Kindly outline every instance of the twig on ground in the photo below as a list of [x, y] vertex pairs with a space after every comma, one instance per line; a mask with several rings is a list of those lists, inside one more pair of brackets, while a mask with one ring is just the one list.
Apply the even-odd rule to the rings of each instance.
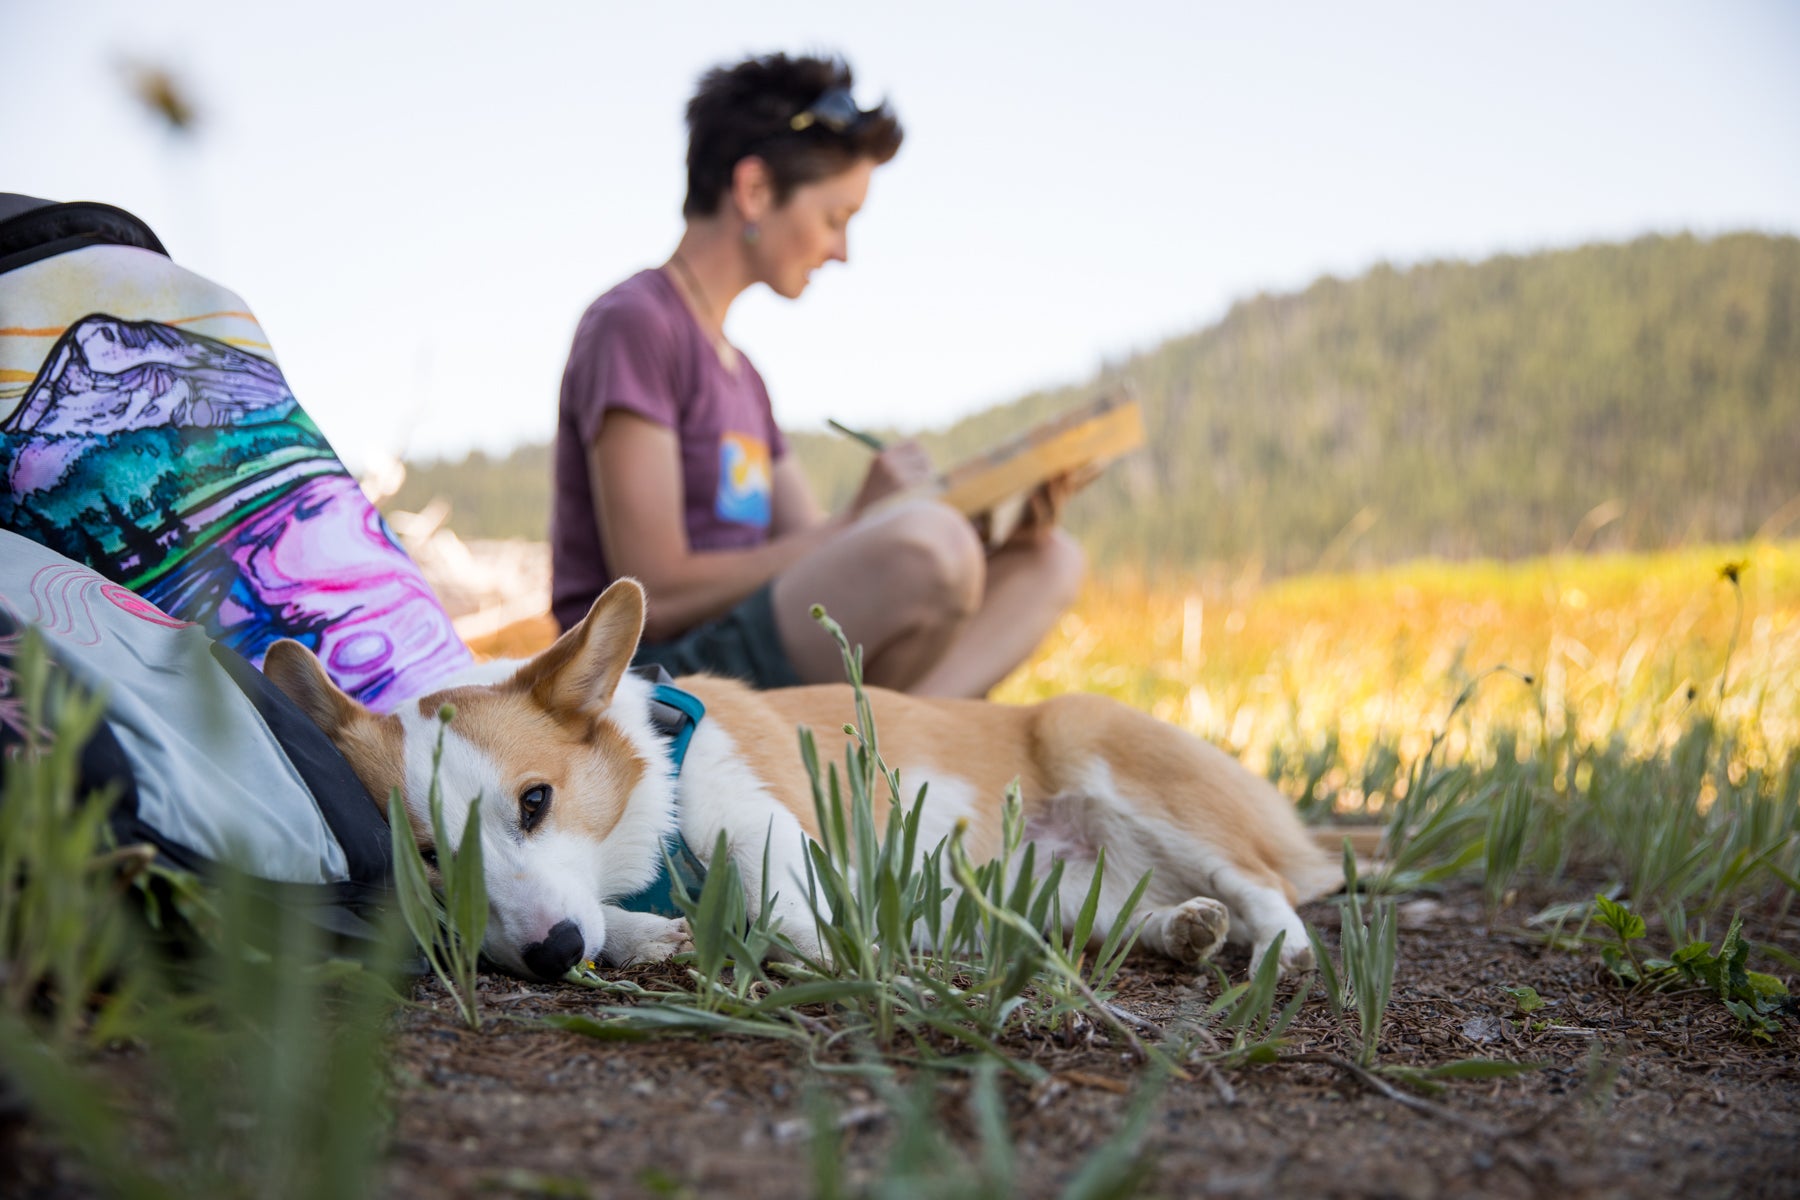
[[1316, 1053], [1279, 1056], [1277, 1061], [1283, 1063], [1312, 1063], [1332, 1066], [1352, 1076], [1369, 1089], [1389, 1099], [1422, 1113], [1496, 1140], [1510, 1138], [1515, 1134], [1419, 1097], [1395, 1087], [1374, 1073], [1350, 1060], [1333, 1055]]
[[[1111, 1018], [1111, 1023], [1125, 1039], [1140, 1063], [1149, 1062], [1149, 1053], [1133, 1031], [1130, 1024], [1121, 1018], [1122, 1010], [1101, 1001], [1085, 981], [1073, 975], [1069, 980], [1079, 991], [1093, 1009], [1103, 1016]], [[1186, 1074], [1177, 1066], [1173, 1072], [1176, 1078], [1187, 1079]]]
[[1134, 1027], [1143, 1032], [1160, 1038], [1163, 1033], [1161, 1027], [1150, 1021], [1113, 1004], [1103, 1004], [1104, 1009], [1117, 1020]]
[[1223, 1104], [1228, 1107], [1236, 1107], [1238, 1100], [1235, 1089], [1213, 1063], [1202, 1059], [1200, 1065], [1205, 1076], [1214, 1089]]

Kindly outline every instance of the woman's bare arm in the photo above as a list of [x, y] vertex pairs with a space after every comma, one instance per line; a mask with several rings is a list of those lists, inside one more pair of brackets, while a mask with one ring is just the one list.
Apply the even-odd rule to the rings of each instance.
[[678, 437], [672, 430], [634, 414], [616, 410], [608, 413], [589, 452], [590, 475], [603, 550], [614, 575], [632, 575], [645, 585], [648, 599], [646, 638], [665, 641], [705, 621], [724, 614], [758, 588], [853, 524], [866, 507], [930, 478], [930, 462], [915, 442], [890, 447], [871, 461], [870, 472], [848, 510], [835, 516], [824, 516], [791, 455], [775, 465], [772, 482], [771, 539], [760, 546], [733, 550], [693, 551], [686, 535]]
[[818, 503], [796, 458], [790, 454], [775, 462], [773, 467], [771, 536], [777, 538], [812, 528], [828, 519], [828, 515]]
[[646, 637], [653, 641], [666, 640], [726, 612], [783, 569], [829, 539], [843, 524], [842, 519], [826, 519], [758, 546], [739, 550], [693, 552], [686, 536], [678, 440], [674, 432], [642, 417], [616, 410], [608, 413], [588, 456], [600, 536], [607, 563], [615, 575], [632, 575], [645, 585], [648, 598]]

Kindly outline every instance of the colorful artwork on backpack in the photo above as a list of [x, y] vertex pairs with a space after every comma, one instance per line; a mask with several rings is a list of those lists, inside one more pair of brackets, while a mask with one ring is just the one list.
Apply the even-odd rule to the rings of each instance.
[[471, 659], [426, 581], [295, 400], [274, 363], [227, 343], [166, 324], [91, 313], [63, 330], [14, 410], [0, 424], [0, 524], [101, 572], [175, 617], [194, 622], [257, 664], [274, 640], [293, 637], [313, 649], [341, 688], [378, 710], [430, 690]]

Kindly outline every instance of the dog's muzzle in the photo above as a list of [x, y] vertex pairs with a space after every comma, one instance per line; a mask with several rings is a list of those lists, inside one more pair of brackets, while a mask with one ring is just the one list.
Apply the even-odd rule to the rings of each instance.
[[554, 926], [544, 940], [525, 947], [522, 953], [522, 959], [527, 968], [544, 980], [558, 980], [583, 957], [585, 942], [580, 928], [573, 920], [564, 919]]

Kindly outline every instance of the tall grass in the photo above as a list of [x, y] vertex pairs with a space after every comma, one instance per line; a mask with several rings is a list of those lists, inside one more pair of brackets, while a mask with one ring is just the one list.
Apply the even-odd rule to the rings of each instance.
[[[77, 758], [103, 707], [98, 700], [55, 682], [40, 641], [28, 633], [16, 662], [26, 743], [6, 764], [0, 834], [0, 1068], [104, 1193], [153, 1200], [185, 1196], [326, 1198], [370, 1195], [385, 1125], [379, 1052], [391, 990], [384, 970], [332, 958], [330, 942], [299, 900], [226, 870], [208, 883], [154, 866], [148, 848], [111, 846], [105, 820], [111, 796], [79, 794]], [[123, 1039], [135, 1047], [136, 1068], [91, 1072], [91, 1057], [105, 1044]], [[186, 948], [172, 957], [145, 952], [147, 946], [181, 931]], [[392, 962], [398, 945], [390, 936], [372, 956], [378, 964]], [[138, 922], [135, 910], [154, 916], [154, 928]], [[142, 908], [127, 903], [137, 889]]]
[[[1280, 752], [1293, 795], [1337, 809], [1381, 808], [1395, 799], [1381, 761], [1389, 753], [1406, 763], [1421, 758], [1466, 681], [1485, 668], [1504, 663], [1538, 681], [1533, 688], [1485, 686], [1450, 725], [1442, 751], [1448, 760], [1491, 763], [1504, 733], [1529, 747], [1569, 737], [1583, 745], [1618, 739], [1639, 757], [1669, 750], [1702, 710], [1735, 731], [1742, 765], [1770, 771], [1800, 742], [1800, 542], [1683, 549], [1663, 554], [1549, 558], [1522, 562], [1417, 563], [1369, 573], [1298, 577], [1263, 585], [1252, 575], [1229, 578], [1095, 580], [1038, 655], [1004, 683], [995, 698], [1023, 703], [1071, 690], [1103, 691], [1233, 748], [1260, 769]], [[1739, 563], [1744, 632], [1727, 660], [1741, 596], [1719, 573], [1726, 561]], [[1324, 771], [1317, 753], [1330, 748]]]
[[466, 1024], [478, 1030], [481, 1025], [477, 979], [478, 964], [489, 918], [479, 820], [480, 795], [471, 799], [459, 838], [453, 840], [444, 815], [440, 776], [445, 734], [456, 713], [453, 706], [445, 704], [438, 714], [439, 725], [428, 792], [428, 812], [438, 886], [434, 888], [425, 855], [409, 835], [410, 825], [399, 789], [394, 787], [387, 800], [389, 830], [404, 831], [391, 842], [396, 907], [431, 969], [455, 1003]]
[[[1042, 863], [1024, 837], [1022, 806], [1016, 787], [1004, 798], [1002, 851], [992, 862], [972, 863], [959, 830], [934, 846], [923, 846], [919, 836], [927, 789], [906, 796], [899, 774], [881, 757], [878, 732], [863, 684], [861, 654], [821, 610], [814, 615], [839, 644], [856, 702], [857, 723], [846, 726], [843, 763], [822, 762], [813, 730], [799, 731], [799, 749], [812, 785], [820, 837], [808, 845], [805, 886], [810, 937], [771, 924], [766, 845], [759, 918], [750, 921], [739, 874], [721, 835], [699, 898], [681, 902], [693, 933], [692, 992], [642, 991], [579, 969], [572, 978], [641, 1002], [607, 1010], [601, 1018], [555, 1019], [560, 1026], [603, 1037], [644, 1030], [728, 1030], [821, 1043], [846, 1037], [866, 1042], [876, 1054], [932, 1058], [967, 1052], [1035, 1078], [1042, 1069], [1001, 1049], [998, 1041], [1010, 1033], [1050, 1031], [1075, 1020], [1111, 1027], [1126, 1044], [1147, 1053], [1106, 1004], [1106, 991], [1136, 936], [1130, 922], [1116, 922], [1092, 957], [1085, 950], [1097, 918], [1106, 864], [1102, 859], [1076, 913], [1060, 910], [1061, 862]], [[835, 1012], [827, 1025], [810, 1013], [821, 1005]], [[1137, 882], [1126, 909], [1136, 905], [1149, 875]]]
[[99, 725], [105, 704], [98, 698], [81, 694], [52, 672], [41, 637], [27, 628], [16, 660], [15, 699], [25, 740], [5, 766], [5, 786], [0, 798], [0, 937], [4, 938], [0, 975], [0, 1010], [43, 1014], [42, 1031], [53, 1044], [66, 1047], [88, 1036], [105, 1037], [134, 1006], [131, 993], [120, 988], [103, 994], [101, 985], [118, 976], [137, 980], [138, 946], [118, 894], [145, 857], [132, 850], [114, 850], [106, 822], [112, 796], [79, 794], [80, 751]]
[[1792, 895], [1800, 857], [1800, 542], [1646, 555], [1545, 559], [1526, 563], [1416, 564], [1367, 575], [1308, 577], [1259, 587], [1254, 580], [1095, 584], [1035, 659], [1002, 686], [1000, 698], [1022, 702], [1078, 687], [1108, 692], [1226, 745], [1277, 780], [1311, 819], [1371, 820], [1387, 827], [1387, 870], [1375, 885], [1399, 890], [1464, 874], [1483, 877], [1491, 915], [1522, 871], [1552, 878], [1575, 869], [1612, 875], [1643, 906], [1679, 929], [1716, 920], [1738, 904]]

